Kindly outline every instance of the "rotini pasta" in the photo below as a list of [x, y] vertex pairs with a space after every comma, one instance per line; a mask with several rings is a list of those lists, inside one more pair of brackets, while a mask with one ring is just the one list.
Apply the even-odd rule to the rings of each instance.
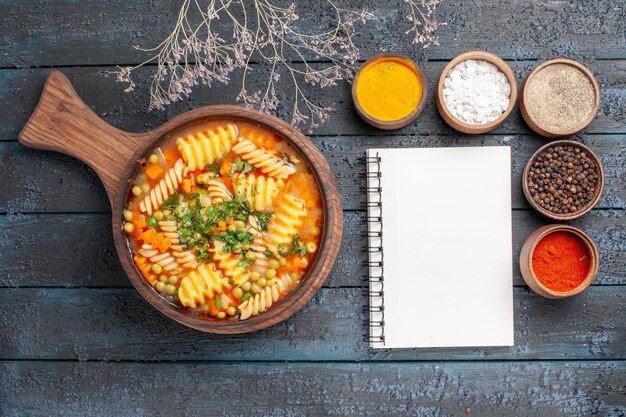
[[191, 308], [197, 308], [202, 306], [208, 301], [214, 298], [217, 294], [221, 294], [228, 284], [228, 280], [222, 276], [222, 273], [217, 269], [213, 263], [201, 265], [182, 279], [178, 292], [178, 296], [182, 305]]
[[258, 176], [253, 174], [245, 175], [236, 174], [233, 178], [233, 186], [235, 195], [246, 199], [252, 209], [256, 211], [271, 211], [273, 207], [272, 203], [284, 185], [283, 179], [276, 179], [272, 177]]
[[236, 139], [238, 134], [237, 126], [228, 123], [225, 127], [219, 127], [213, 130], [205, 130], [193, 135], [188, 135], [177, 139], [178, 149], [183, 159], [188, 166], [190, 171], [197, 171], [205, 168], [207, 164], [211, 164], [222, 159], [224, 155], [230, 151], [233, 143]]
[[297, 232], [307, 214], [305, 203], [290, 193], [283, 192], [275, 202], [276, 210], [273, 217], [268, 224], [268, 248], [271, 253], [275, 255], [279, 254], [278, 246], [282, 245], [286, 245], [290, 243]]
[[164, 201], [174, 194], [178, 188], [183, 178], [187, 176], [188, 170], [182, 159], [178, 159], [175, 163], [173, 167], [167, 170], [163, 178], [151, 189], [146, 197], [139, 203], [140, 210], [149, 214], [161, 207]]
[[208, 181], [208, 185], [207, 190], [210, 198], [213, 204], [219, 204], [223, 202], [232, 200], [232, 195], [222, 180], [212, 179]]
[[168, 251], [161, 253], [150, 244], [144, 244], [138, 252], [142, 256], [146, 258], [153, 264], [158, 264], [162, 269], [164, 271], [175, 274], [182, 271], [178, 262], [171, 252]]
[[232, 150], [244, 160], [256, 168], [260, 169], [262, 173], [281, 179], [286, 179], [292, 174], [296, 172], [294, 167], [276, 155], [262, 148], [258, 148], [253, 142], [247, 139], [240, 137], [238, 143], [233, 146]]
[[250, 248], [255, 254], [255, 259], [252, 267], [253, 271], [257, 272], [262, 276], [264, 276], [269, 268], [269, 260], [265, 252], [267, 249], [267, 241], [262, 232], [257, 220], [255, 216], [249, 216], [248, 220], [249, 230], [254, 237], [253, 241]]
[[278, 279], [276, 279], [274, 285], [264, 287], [261, 291], [238, 306], [240, 313], [240, 320], [244, 320], [252, 316], [254, 316], [267, 310], [281, 298], [285, 292], [287, 292], [293, 284], [292, 278], [287, 273]]
[[164, 139], [153, 153], [138, 161], [137, 170], [130, 184], [122, 225], [137, 269], [143, 278], [161, 297], [184, 310], [193, 310], [194, 316], [218, 319], [243, 320], [267, 310], [299, 284], [314, 262], [323, 226], [323, 206], [316, 178], [294, 148], [277, 133], [247, 122], [210, 120], [199, 125], [188, 126]]
[[249, 273], [246, 269], [238, 264], [242, 261], [232, 253], [225, 253], [224, 250], [225, 243], [217, 240], [214, 244], [214, 249], [212, 250], [213, 258], [225, 276], [233, 280], [236, 285], [240, 286], [249, 279]]
[[189, 269], [194, 269], [198, 267], [198, 263], [194, 254], [190, 251], [184, 250], [180, 243], [179, 235], [177, 231], [178, 227], [176, 222], [172, 220], [166, 220], [162, 221], [159, 221], [159, 226], [164, 235], [170, 239], [171, 244], [170, 248], [175, 259], [182, 268]]

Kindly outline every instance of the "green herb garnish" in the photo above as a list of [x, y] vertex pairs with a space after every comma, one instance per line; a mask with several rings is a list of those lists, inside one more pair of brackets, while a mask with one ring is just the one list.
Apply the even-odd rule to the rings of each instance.
[[253, 296], [252, 292], [247, 292], [244, 294], [243, 295], [241, 299], [241, 302], [243, 302], [247, 300]]
[[246, 230], [243, 229], [235, 231], [228, 231], [219, 233], [214, 239], [221, 241], [225, 243], [223, 250], [224, 253], [229, 253], [233, 251], [239, 251], [243, 245], [249, 245], [254, 240], [254, 236]]
[[216, 175], [219, 175], [219, 166], [218, 166], [215, 164], [207, 164], [206, 168], [207, 172], [212, 172]]
[[272, 213], [255, 212], [255, 216], [262, 231], [267, 231], [267, 227], [268, 223], [274, 214]]
[[165, 208], [172, 209], [176, 207], [178, 205], [177, 194], [175, 194], [173, 195], [164, 201], [163, 206]]
[[292, 246], [291, 254], [298, 254], [298, 253], [302, 256], [306, 256], [308, 252], [308, 250], [306, 246], [301, 245], [298, 239], [299, 239], [299, 234], [294, 234], [292, 242]]
[[219, 309], [220, 308], [222, 307], [222, 301], [220, 296], [219, 296], [215, 298], [215, 307]]
[[246, 162], [240, 158], [238, 158], [238, 159], [231, 163], [231, 171], [228, 176], [231, 176], [237, 172], [241, 172], [241, 174], [244, 174], [252, 170], [254, 167]]
[[239, 266], [243, 268], [248, 268], [252, 265], [253, 261], [252, 259], [246, 259], [238, 263]]

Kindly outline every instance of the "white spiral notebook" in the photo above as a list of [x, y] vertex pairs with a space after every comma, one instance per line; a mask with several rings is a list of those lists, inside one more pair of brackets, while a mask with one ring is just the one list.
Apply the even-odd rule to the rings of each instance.
[[511, 186], [511, 161], [510, 146], [400, 149], [368, 149], [367, 156], [369, 277], [370, 310], [369, 337], [370, 347], [377, 348], [452, 347], [511, 346], [514, 342], [512, 263]]

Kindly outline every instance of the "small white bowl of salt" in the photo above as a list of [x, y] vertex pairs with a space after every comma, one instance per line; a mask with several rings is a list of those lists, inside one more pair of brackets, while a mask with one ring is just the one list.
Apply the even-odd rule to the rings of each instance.
[[511, 112], [517, 99], [517, 83], [513, 72], [506, 62], [497, 56], [483, 51], [471, 51], [462, 54], [451, 60], [442, 72], [438, 82], [436, 100], [439, 112], [448, 125], [461, 132], [472, 134], [478, 134], [490, 131], [499, 126]]

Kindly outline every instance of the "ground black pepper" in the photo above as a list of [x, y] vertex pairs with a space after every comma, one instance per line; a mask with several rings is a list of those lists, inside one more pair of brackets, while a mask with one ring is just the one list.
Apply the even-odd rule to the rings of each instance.
[[527, 179], [527, 183], [531, 197], [539, 206], [552, 213], [559, 214], [571, 214], [583, 209], [591, 202], [599, 182], [599, 171], [593, 159], [581, 148], [574, 146], [555, 145], [548, 148], [540, 153], [531, 163]]

